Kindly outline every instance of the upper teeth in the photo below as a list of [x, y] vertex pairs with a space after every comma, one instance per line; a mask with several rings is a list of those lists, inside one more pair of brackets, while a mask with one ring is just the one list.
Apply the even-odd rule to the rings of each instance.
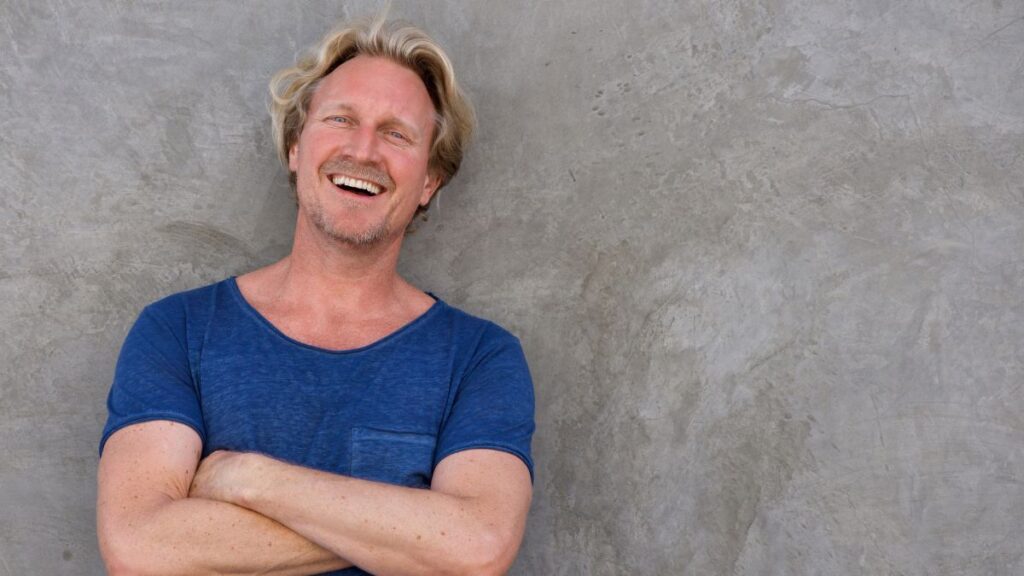
[[332, 180], [333, 183], [338, 186], [345, 186], [357, 188], [364, 190], [374, 195], [379, 194], [381, 190], [379, 186], [373, 183], [345, 176], [335, 176]]

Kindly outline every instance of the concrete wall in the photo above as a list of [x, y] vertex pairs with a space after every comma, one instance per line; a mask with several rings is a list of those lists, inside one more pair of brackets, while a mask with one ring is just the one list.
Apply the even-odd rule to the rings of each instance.
[[[1024, 7], [1019, 0], [758, 0], [605, 2], [396, 2], [392, 13], [420, 23], [448, 46], [481, 117], [480, 135], [459, 177], [443, 194], [431, 220], [408, 243], [403, 268], [408, 277], [454, 304], [496, 319], [522, 336], [538, 384], [537, 495], [515, 574], [1024, 574], [1024, 104]], [[140, 307], [158, 296], [248, 270], [287, 253], [294, 213], [285, 178], [274, 160], [265, 111], [265, 81], [341, 16], [373, 12], [374, 2], [228, 2], [4, 0], [0, 7], [0, 449], [0, 574], [101, 574], [93, 527], [97, 438], [104, 418], [104, 399], [121, 339]]]

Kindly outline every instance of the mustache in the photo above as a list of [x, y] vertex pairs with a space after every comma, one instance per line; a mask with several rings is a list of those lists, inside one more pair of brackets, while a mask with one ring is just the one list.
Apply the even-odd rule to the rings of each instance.
[[394, 182], [389, 175], [385, 171], [374, 165], [358, 163], [348, 159], [340, 158], [330, 160], [323, 165], [321, 171], [326, 174], [335, 173], [339, 173], [362, 180], [370, 181], [382, 186], [387, 189], [394, 189]]

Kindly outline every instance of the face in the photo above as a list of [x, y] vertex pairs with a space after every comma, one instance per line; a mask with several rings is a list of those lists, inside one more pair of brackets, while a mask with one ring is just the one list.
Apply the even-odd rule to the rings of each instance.
[[361, 248], [400, 238], [418, 206], [427, 204], [440, 182], [428, 170], [429, 149], [434, 128], [435, 110], [425, 86], [416, 73], [387, 59], [358, 56], [346, 62], [322, 79], [311, 100], [303, 129], [289, 153], [289, 167], [296, 175], [300, 219], [305, 219], [317, 231], [337, 241]]

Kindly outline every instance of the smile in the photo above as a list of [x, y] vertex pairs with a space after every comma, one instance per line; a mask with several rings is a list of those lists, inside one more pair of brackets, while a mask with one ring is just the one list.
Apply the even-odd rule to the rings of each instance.
[[340, 175], [335, 175], [330, 178], [334, 185], [349, 192], [364, 196], [375, 196], [381, 193], [383, 189], [380, 185], [367, 181]]

